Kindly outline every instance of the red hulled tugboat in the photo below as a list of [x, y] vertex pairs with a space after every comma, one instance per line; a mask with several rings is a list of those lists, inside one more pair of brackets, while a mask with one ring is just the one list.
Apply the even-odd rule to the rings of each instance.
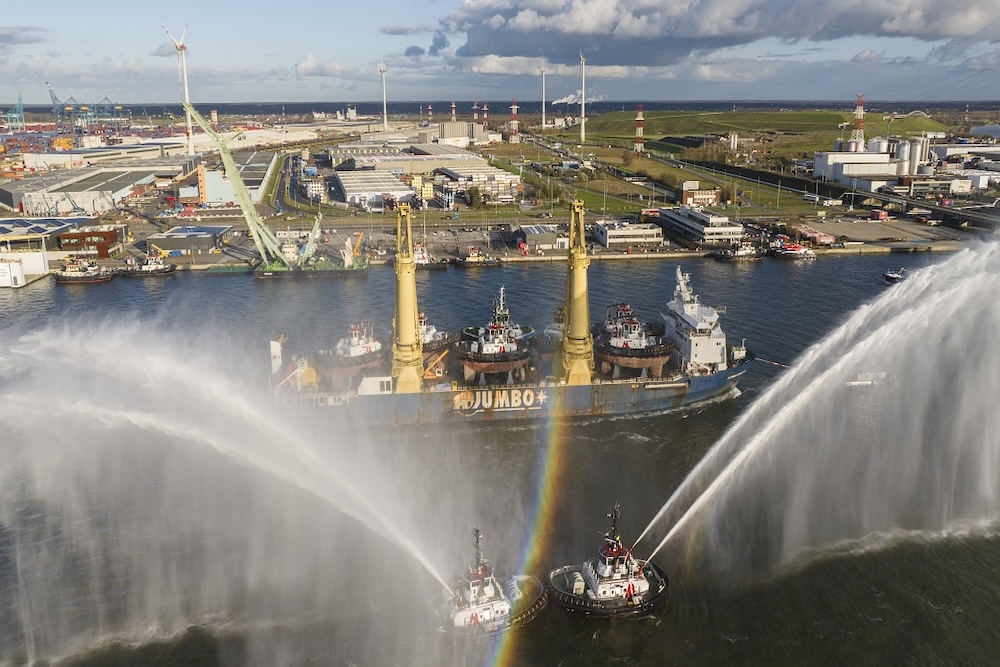
[[613, 617], [639, 615], [666, 601], [668, 589], [668, 578], [664, 571], [652, 562], [635, 558], [631, 550], [624, 547], [617, 529], [620, 507], [616, 502], [608, 516], [611, 520], [610, 530], [604, 534], [604, 543], [597, 556], [586, 561], [581, 565], [567, 565], [552, 570], [548, 575], [546, 584], [554, 604], [561, 609], [591, 617]]
[[490, 636], [521, 627], [534, 619], [546, 605], [548, 600], [545, 589], [536, 577], [528, 575], [512, 576], [501, 585], [481, 551], [481, 533], [477, 527], [474, 531], [475, 537], [475, 560], [460, 577], [439, 612], [441, 622], [440, 630], [458, 637]]
[[526, 378], [526, 368], [532, 353], [528, 340], [534, 335], [534, 330], [530, 327], [512, 323], [505, 301], [505, 289], [501, 286], [498, 297], [494, 302], [494, 314], [486, 327], [466, 327], [462, 333], [462, 340], [456, 346], [458, 360], [463, 370], [463, 379], [468, 384], [475, 383], [478, 377], [481, 384], [487, 384], [485, 375], [507, 374], [506, 383], [511, 385], [515, 379], [522, 381]]
[[672, 343], [660, 337], [649, 335], [649, 327], [640, 323], [627, 304], [614, 304], [608, 308], [608, 316], [604, 324], [594, 338], [594, 353], [598, 371], [604, 375], [614, 378], [631, 375], [641, 377], [659, 378], [663, 376], [663, 367], [670, 358]]

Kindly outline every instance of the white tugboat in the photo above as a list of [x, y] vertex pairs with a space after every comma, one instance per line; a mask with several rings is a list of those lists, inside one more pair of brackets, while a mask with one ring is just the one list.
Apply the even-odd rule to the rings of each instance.
[[669, 581], [664, 571], [652, 562], [635, 558], [630, 549], [624, 547], [618, 532], [617, 524], [621, 508], [616, 502], [613, 509], [607, 516], [611, 519], [611, 525], [597, 556], [586, 561], [581, 565], [566, 565], [550, 571], [546, 582], [554, 604], [561, 609], [589, 617], [613, 617], [639, 615], [666, 601]]
[[415, 267], [422, 270], [435, 269], [447, 269], [450, 263], [445, 259], [438, 259], [432, 256], [425, 245], [421, 244], [414, 244], [413, 249], [413, 256]]
[[676, 364], [681, 372], [691, 377], [711, 375], [747, 362], [751, 357], [743, 344], [727, 347], [725, 334], [719, 323], [719, 309], [702, 304], [691, 288], [690, 274], [682, 273], [679, 265], [676, 270], [677, 283], [673, 298], [661, 314], [665, 322], [665, 335], [674, 343]]
[[546, 605], [548, 600], [545, 589], [536, 577], [525, 575], [509, 577], [502, 587], [489, 564], [483, 557], [481, 547], [481, 532], [477, 527], [474, 531], [475, 537], [475, 560], [457, 581], [441, 612], [443, 632], [465, 637], [489, 636], [521, 627], [534, 619]]

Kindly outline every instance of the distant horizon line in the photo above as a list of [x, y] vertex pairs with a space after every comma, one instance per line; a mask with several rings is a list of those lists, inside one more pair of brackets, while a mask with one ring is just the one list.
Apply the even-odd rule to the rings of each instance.
[[[834, 98], [828, 99], [781, 99], [777, 98], [757, 99], [701, 99], [683, 100], [661, 99], [634, 99], [613, 99], [587, 100], [588, 104], [604, 105], [609, 104], [710, 104], [714, 105], [725, 104], [839, 104], [853, 107], [855, 100]], [[193, 106], [212, 105], [265, 105], [269, 106], [292, 105], [331, 105], [382, 104], [382, 99], [368, 100], [288, 101], [193, 102]], [[867, 97], [866, 104], [929, 105], [1000, 105], [1000, 100], [884, 100]], [[444, 103], [443, 112], [447, 112], [453, 100], [456, 104], [497, 101], [506, 102], [508, 98], [479, 98], [459, 99], [443, 98], [426, 100], [388, 100], [388, 104], [411, 104], [420, 105]], [[179, 101], [143, 101], [139, 102], [113, 102], [118, 106], [134, 107], [139, 106], [183, 106]], [[52, 109], [51, 103], [36, 103], [24, 102], [23, 107]], [[521, 104], [540, 104], [542, 99], [509, 98]], [[546, 99], [546, 104], [578, 104], [579, 100], [567, 102]], [[16, 102], [0, 102], [0, 108], [16, 106]], [[78, 102], [77, 106], [100, 106], [99, 103]]]

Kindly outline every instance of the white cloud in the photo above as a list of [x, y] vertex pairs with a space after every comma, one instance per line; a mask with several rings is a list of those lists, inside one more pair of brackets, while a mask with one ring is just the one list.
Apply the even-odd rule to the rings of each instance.
[[340, 76], [347, 72], [348, 68], [344, 65], [336, 61], [324, 61], [317, 58], [310, 53], [294, 65], [295, 74], [301, 77], [316, 76]]

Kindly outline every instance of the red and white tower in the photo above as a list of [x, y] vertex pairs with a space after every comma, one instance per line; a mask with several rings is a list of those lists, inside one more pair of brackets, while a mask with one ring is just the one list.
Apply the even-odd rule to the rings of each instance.
[[479, 108], [478, 101], [474, 98], [474, 103], [472, 107], [473, 121], [474, 123], [478, 122], [479, 116]]
[[644, 124], [643, 105], [639, 103], [635, 123], [635, 134], [634, 151], [637, 153], [644, 153]]
[[509, 143], [514, 144], [520, 144], [519, 127], [519, 121], [517, 116], [517, 112], [519, 107], [517, 104], [516, 99], [513, 98], [511, 108], [511, 119], [509, 125], [510, 130]]
[[864, 93], [858, 93], [854, 116], [853, 127], [849, 142], [849, 151], [854, 152], [862, 152], [866, 150], [864, 136]]

